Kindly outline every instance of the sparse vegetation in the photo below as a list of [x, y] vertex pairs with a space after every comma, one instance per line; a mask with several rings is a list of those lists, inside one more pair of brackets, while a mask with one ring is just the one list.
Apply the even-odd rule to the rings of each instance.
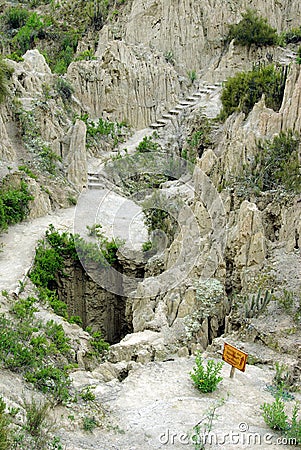
[[98, 122], [94, 122], [87, 114], [82, 114], [84, 115], [74, 117], [82, 120], [86, 124], [87, 130], [87, 145], [90, 147], [98, 143], [102, 139], [109, 140], [112, 144], [113, 148], [117, 146], [120, 143], [124, 141], [124, 137], [128, 131], [128, 126], [126, 122], [112, 122], [108, 120], [101, 118], [98, 119]]
[[143, 212], [145, 216], [145, 223], [147, 228], [150, 235], [153, 231], [160, 230], [164, 232], [169, 241], [169, 244], [173, 240], [178, 228], [177, 219], [181, 204], [181, 202], [174, 199], [168, 199], [158, 191], [155, 191], [154, 194], [143, 202]]
[[61, 76], [57, 78], [56, 84], [55, 86], [56, 90], [61, 97], [64, 102], [69, 101], [70, 101], [74, 90], [70, 82]]
[[143, 243], [142, 246], [142, 251], [145, 252], [146, 252], [152, 249], [152, 243], [151, 241], [147, 241]]
[[204, 416], [193, 428], [193, 433], [192, 431], [191, 439], [194, 445], [194, 450], [205, 450], [206, 446], [211, 443], [207, 443], [207, 439], [212, 431], [213, 426], [213, 422], [217, 417], [216, 410], [222, 406], [225, 402], [225, 398], [221, 398], [221, 399], [217, 401], [210, 407], [209, 407]]
[[213, 143], [211, 142], [210, 133], [212, 128], [210, 120], [206, 117], [202, 117], [201, 122], [197, 130], [193, 131], [189, 138], [188, 137], [186, 143], [181, 152], [181, 157], [189, 161], [193, 164], [196, 164], [197, 157], [201, 157], [205, 149], [209, 147]]
[[43, 392], [50, 394], [54, 398], [56, 402], [62, 402], [68, 400], [69, 396], [69, 392], [70, 380], [68, 376], [67, 364], [73, 362], [69, 341], [65, 335], [62, 326], [51, 321], [44, 324], [34, 316], [36, 299], [29, 297], [26, 299], [21, 299], [14, 304], [11, 310], [14, 320], [12, 320], [2, 314], [0, 317], [0, 321], [2, 332], [0, 338], [0, 365], [11, 370], [22, 374], [26, 380], [32, 383]]
[[61, 161], [61, 157], [54, 152], [52, 150], [49, 143], [45, 141], [41, 138], [40, 132], [35, 115], [34, 111], [32, 109], [31, 111], [19, 110], [17, 115], [20, 125], [22, 137], [26, 147], [31, 153], [33, 153], [36, 160], [39, 168], [53, 175], [57, 173], [57, 162]]
[[212, 392], [216, 390], [218, 384], [222, 381], [222, 377], [220, 375], [223, 366], [223, 362], [220, 361], [216, 362], [213, 360], [208, 360], [206, 366], [204, 366], [204, 362], [202, 357], [200, 353], [198, 353], [195, 360], [196, 366], [193, 368], [193, 372], [190, 372], [190, 376], [194, 383], [197, 388], [203, 393], [208, 393]]
[[84, 430], [89, 432], [93, 432], [93, 431], [98, 425], [98, 423], [95, 417], [93, 417], [85, 416], [83, 419], [83, 428]]
[[96, 397], [92, 390], [93, 387], [89, 386], [88, 386], [84, 388], [83, 388], [79, 395], [83, 400], [87, 402], [92, 401], [94, 401]]
[[197, 74], [195, 70], [190, 70], [192, 71], [188, 71], [187, 74], [187, 75], [189, 79], [191, 84], [192, 84], [196, 81], [197, 77]]
[[234, 39], [235, 44], [249, 47], [253, 44], [257, 46], [263, 46], [276, 45], [278, 42], [278, 36], [276, 30], [270, 26], [265, 18], [259, 16], [256, 11], [249, 9], [244, 13], [243, 12], [241, 21], [237, 24], [230, 25], [227, 40], [229, 42]]
[[138, 144], [137, 148], [137, 152], [141, 153], [154, 152], [158, 151], [161, 148], [159, 144], [153, 140], [154, 136], [145, 136], [142, 141]]
[[285, 405], [283, 401], [278, 396], [272, 404], [264, 403], [260, 408], [262, 412], [263, 417], [267, 425], [273, 430], [280, 431], [286, 438], [290, 440], [290, 443], [296, 445], [301, 443], [301, 419], [298, 417], [299, 413], [299, 404], [297, 403], [294, 405], [291, 418], [290, 419], [288, 415], [285, 410]]

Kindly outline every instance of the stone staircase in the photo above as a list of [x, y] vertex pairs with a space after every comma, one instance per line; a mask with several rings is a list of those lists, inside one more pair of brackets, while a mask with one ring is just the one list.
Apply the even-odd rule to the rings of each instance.
[[[178, 102], [174, 107], [165, 113], [147, 128], [139, 131], [122, 146], [127, 149], [129, 154], [133, 153], [139, 143], [144, 137], [152, 134], [154, 130], [160, 129], [171, 123], [175, 120], [184, 112], [194, 107], [199, 104], [203, 104], [202, 106], [206, 105], [222, 88], [222, 83], [209, 84], [205, 82], [200, 86], [196, 92], [189, 94]], [[97, 171], [93, 170], [88, 171], [87, 178], [87, 189], [103, 189], [112, 187], [112, 183], [103, 175], [102, 170]]]
[[171, 109], [165, 113], [158, 119], [150, 125], [150, 128], [155, 129], [163, 128], [172, 121], [183, 112], [195, 106], [202, 100], [209, 99], [209, 97], [215, 94], [221, 89], [222, 83], [209, 84], [205, 83], [197, 91], [192, 94], [190, 94], [185, 98], [179, 101], [179, 103]]

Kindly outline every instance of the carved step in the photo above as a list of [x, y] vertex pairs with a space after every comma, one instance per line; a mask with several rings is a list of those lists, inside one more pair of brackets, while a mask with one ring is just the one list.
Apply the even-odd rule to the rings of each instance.
[[187, 107], [189, 106], [193, 106], [195, 103], [195, 101], [194, 101], [182, 100], [184, 101], [180, 101], [179, 104], [180, 105]]
[[165, 126], [167, 124], [165, 123], [159, 123], [155, 122], [157, 123], [153, 123], [149, 126], [152, 128], [160, 128]]
[[89, 182], [87, 186], [89, 190], [90, 189], [104, 189], [104, 185], [102, 184], [89, 184]]
[[162, 117], [163, 118], [169, 120], [173, 119], [173, 115], [168, 113], [167, 114], [163, 114]]

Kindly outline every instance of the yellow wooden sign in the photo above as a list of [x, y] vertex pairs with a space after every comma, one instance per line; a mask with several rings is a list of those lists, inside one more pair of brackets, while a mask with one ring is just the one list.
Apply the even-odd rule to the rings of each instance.
[[233, 367], [239, 370], [244, 372], [245, 370], [248, 355], [240, 350], [227, 343], [224, 343], [224, 348], [223, 352], [222, 359]]

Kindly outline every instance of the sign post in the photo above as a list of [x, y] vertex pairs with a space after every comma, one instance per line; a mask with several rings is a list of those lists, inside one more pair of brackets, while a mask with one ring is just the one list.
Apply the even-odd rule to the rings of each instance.
[[248, 355], [240, 350], [227, 343], [224, 343], [224, 347], [223, 352], [222, 359], [226, 362], [232, 366], [230, 374], [230, 378], [234, 378], [235, 369], [237, 369], [244, 372], [245, 370]]

